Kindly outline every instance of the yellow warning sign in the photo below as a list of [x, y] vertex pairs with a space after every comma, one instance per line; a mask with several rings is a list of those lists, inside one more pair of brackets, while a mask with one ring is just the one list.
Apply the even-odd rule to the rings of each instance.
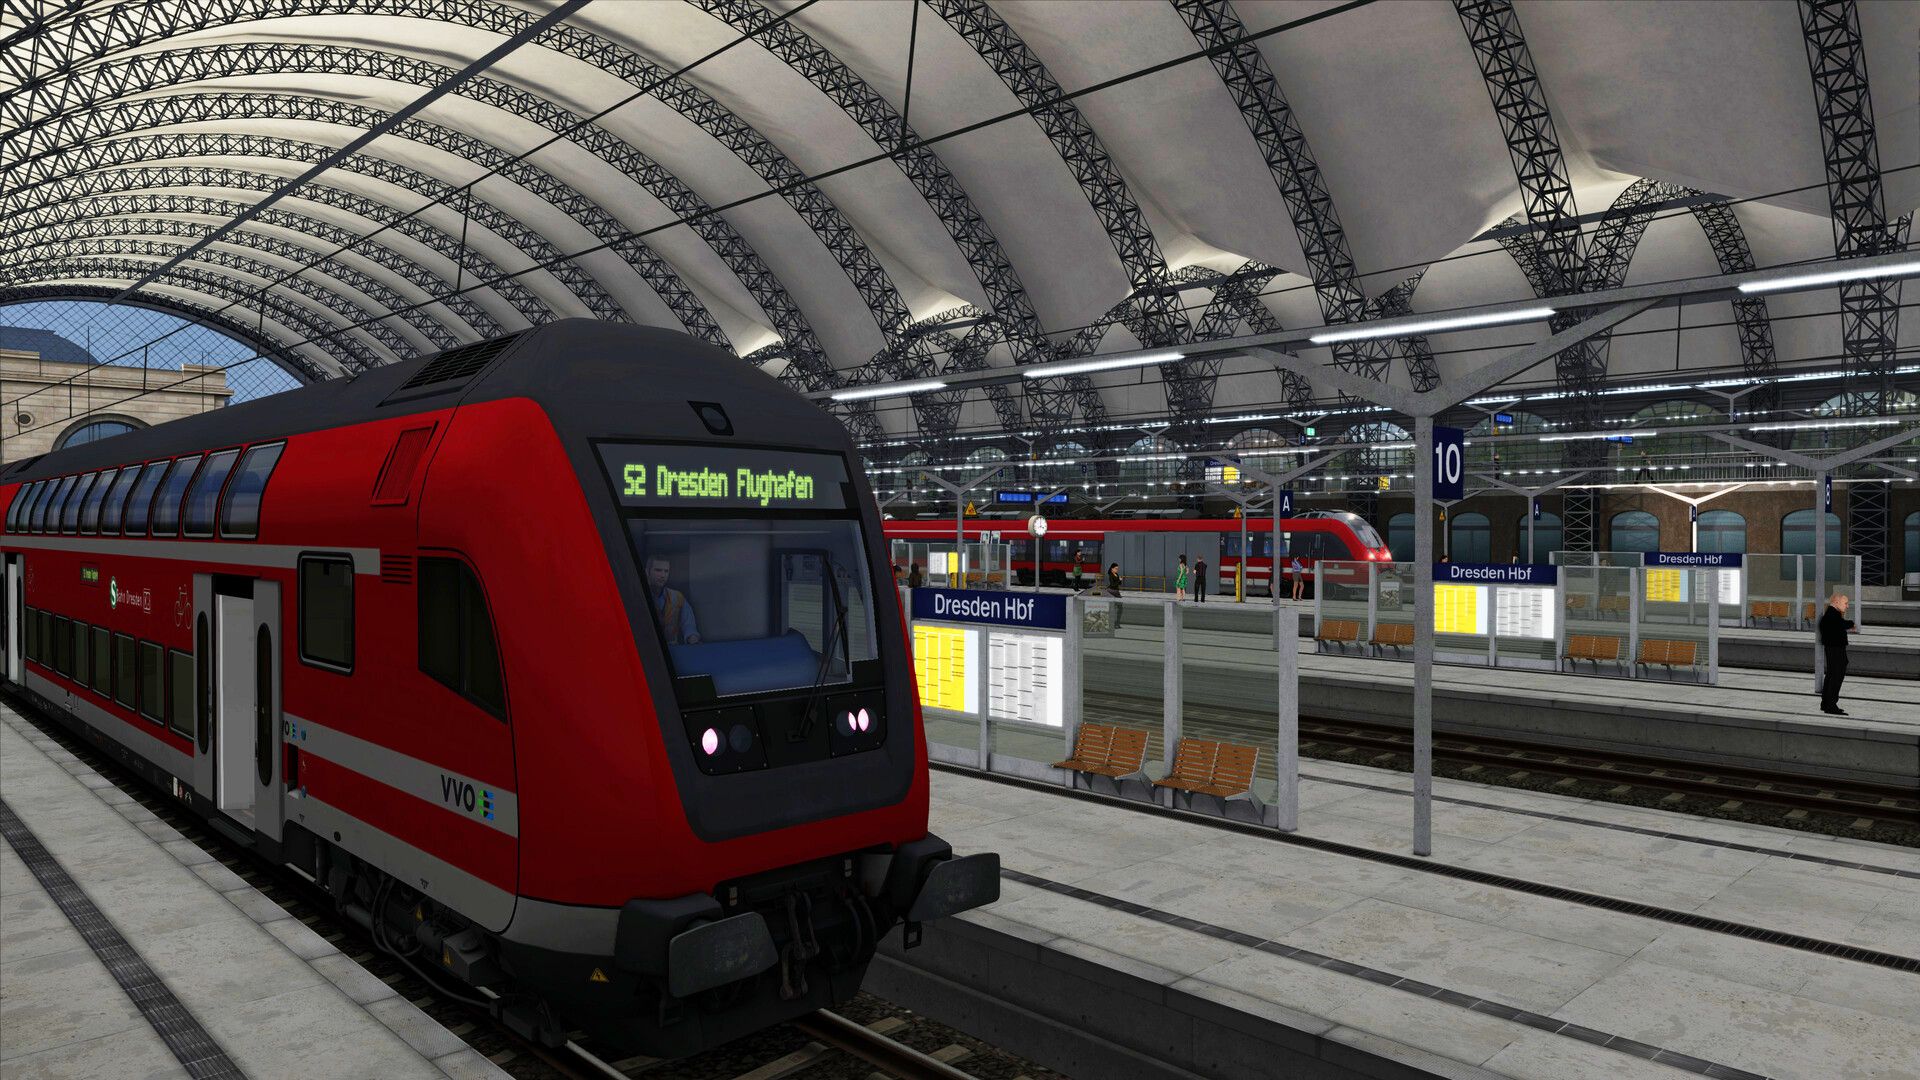
[[601, 968], [595, 966], [589, 978], [589, 982], [602, 983], [609, 983], [610, 981]]
[[977, 509], [974, 503], [969, 501], [966, 506], [964, 511], [965, 515], [970, 517], [979, 515]]

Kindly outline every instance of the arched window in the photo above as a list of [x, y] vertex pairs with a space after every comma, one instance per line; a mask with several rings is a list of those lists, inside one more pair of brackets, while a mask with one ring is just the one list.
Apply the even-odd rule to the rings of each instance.
[[1452, 561], [1460, 563], [1491, 563], [1491, 533], [1489, 519], [1483, 514], [1470, 512], [1450, 516], [1451, 539], [1448, 551]]
[[1065, 441], [1058, 444], [1048, 456], [1056, 462], [1048, 466], [1046, 459], [1042, 463], [1045, 467], [1039, 471], [1040, 480], [1052, 487], [1090, 483], [1094, 473], [1094, 464], [1089, 459], [1092, 452], [1085, 446], [1073, 441]]
[[1119, 464], [1119, 478], [1125, 481], [1168, 481], [1174, 479], [1181, 463], [1170, 455], [1178, 452], [1177, 445], [1161, 436], [1145, 435], [1135, 441], [1127, 447]]
[[[1725, 418], [1719, 410], [1702, 402], [1680, 401], [1667, 401], [1645, 407], [1634, 414], [1631, 421], [1632, 427], [1676, 427], [1692, 424], [1723, 423]], [[1704, 435], [1664, 434], [1639, 438], [1631, 448], [1620, 445], [1619, 450], [1623, 459], [1629, 449], [1634, 451], [1631, 463], [1638, 469], [1640, 451], [1646, 451], [1653, 457], [1662, 459], [1675, 455], [1703, 455], [1713, 451], [1726, 450], [1726, 446]], [[1667, 461], [1656, 462], [1653, 479], [1659, 480], [1666, 471]], [[1677, 473], [1665, 477], [1672, 480]]]
[[1560, 515], [1542, 510], [1540, 518], [1533, 522], [1533, 547], [1530, 553], [1527, 548], [1527, 533], [1530, 515], [1524, 513], [1517, 521], [1517, 544], [1524, 562], [1545, 564], [1551, 562], [1551, 553], [1563, 547], [1563, 525]]
[[983, 446], [971, 452], [966, 459], [969, 466], [983, 470], [991, 465], [1005, 462], [1009, 459], [1007, 452], [999, 447], [989, 446]]
[[1746, 549], [1746, 523], [1744, 517], [1737, 512], [1725, 510], [1709, 510], [1700, 513], [1697, 523], [1696, 550], [1703, 552], [1724, 553], [1744, 553]]
[[1920, 573], [1920, 510], [1908, 514], [1904, 521], [1904, 560], [1902, 566], [1903, 573], [1908, 574]]
[[[1493, 453], [1497, 448], [1500, 458], [1498, 472], [1504, 476], [1516, 470], [1531, 470], [1557, 467], [1563, 462], [1564, 450], [1561, 444], [1531, 441], [1495, 444], [1479, 441], [1466, 448], [1466, 464], [1471, 471], [1493, 473]], [[1487, 416], [1468, 429], [1468, 439], [1489, 435], [1536, 435], [1551, 431], [1544, 419], [1531, 412], [1511, 410], [1503, 414], [1511, 417], [1513, 424], [1495, 424], [1493, 416]]]
[[56, 449], [62, 449], [108, 438], [138, 430], [145, 426], [138, 421], [114, 417], [106, 417], [83, 422], [71, 428], [60, 437], [56, 444]]
[[[1343, 460], [1347, 467], [1357, 472], [1400, 473], [1411, 472], [1414, 452], [1409, 448], [1402, 447], [1398, 449], [1371, 449], [1351, 451]], [[1403, 428], [1388, 421], [1375, 421], [1355, 425], [1346, 433], [1346, 441], [1358, 443], [1403, 443], [1411, 441], [1411, 435]]]
[[[1790, 512], [1782, 519], [1780, 551], [1784, 554], [1813, 554], [1815, 525], [1812, 508]], [[1829, 512], [1826, 516], [1826, 540], [1827, 554], [1834, 555], [1844, 554], [1845, 550], [1841, 518], [1835, 514]]]
[[1609, 550], [1623, 552], [1648, 552], [1660, 550], [1660, 531], [1658, 519], [1652, 514], [1644, 511], [1626, 511], [1614, 515], [1610, 522]]
[[1392, 516], [1388, 524], [1388, 545], [1395, 561], [1404, 562], [1412, 560], [1415, 542], [1414, 532], [1415, 522], [1414, 515], [1410, 513], [1400, 513]]
[[1267, 428], [1251, 428], [1238, 433], [1226, 443], [1225, 450], [1240, 457], [1249, 465], [1271, 472], [1282, 472], [1284, 466], [1290, 459], [1287, 455], [1256, 452], [1286, 447], [1287, 441], [1279, 433]]

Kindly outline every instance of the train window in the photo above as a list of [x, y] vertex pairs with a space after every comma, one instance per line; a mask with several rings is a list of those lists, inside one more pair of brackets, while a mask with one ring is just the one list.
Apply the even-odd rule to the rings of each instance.
[[212, 693], [211, 670], [211, 645], [209, 616], [203, 612], [197, 616], [196, 623], [194, 663], [194, 714], [198, 746], [202, 753], [208, 752], [210, 745]]
[[418, 586], [419, 666], [422, 671], [497, 716], [506, 718], [505, 697], [496, 644], [483, 590], [474, 572], [458, 559], [422, 557], [419, 561]]
[[195, 671], [194, 655], [176, 650], [168, 650], [168, 686], [166, 720], [169, 728], [183, 736], [193, 738]]
[[255, 725], [254, 744], [258, 782], [263, 786], [271, 784], [273, 776], [273, 718], [274, 714], [273, 655], [271, 632], [266, 625], [259, 625], [256, 630], [255, 671]]
[[72, 679], [83, 686], [87, 685], [91, 671], [89, 656], [91, 639], [91, 629], [88, 625], [76, 620], [73, 625], [74, 649], [73, 670]]
[[37, 609], [27, 608], [25, 614], [25, 629], [23, 645], [25, 658], [30, 661], [39, 662], [39, 613]]
[[111, 696], [112, 680], [112, 661], [111, 634], [105, 627], [92, 627], [90, 683], [93, 689], [104, 696]]
[[80, 513], [91, 488], [98, 478], [99, 473], [82, 475], [62, 506], [59, 532], [66, 534], [76, 534], [79, 530]]
[[219, 517], [219, 533], [224, 538], [251, 539], [257, 536], [264, 489], [284, 447], [284, 442], [249, 448], [236, 470], [221, 502]]
[[24, 533], [29, 531], [32, 510], [44, 492], [45, 480], [25, 486], [20, 497], [16, 498], [14, 507], [10, 511], [7, 525], [9, 533]]
[[180, 508], [188, 485], [200, 460], [201, 455], [195, 454], [176, 459], [170, 466], [154, 497], [151, 512], [151, 531], [154, 536], [175, 536], [179, 530]]
[[1321, 534], [1320, 549], [1319, 557], [1326, 560], [1339, 561], [1352, 560], [1356, 558], [1349, 545], [1344, 538], [1331, 533]]
[[106, 500], [109, 489], [116, 483], [118, 474], [115, 470], [106, 470], [99, 474], [92, 486], [81, 509], [79, 531], [83, 534], [97, 534], [99, 530], [102, 508]]
[[165, 704], [164, 681], [164, 648], [157, 643], [142, 641], [139, 645], [139, 660], [138, 689], [139, 711], [142, 715], [157, 722], [163, 720]]
[[792, 517], [675, 519], [635, 518], [628, 522], [654, 624], [677, 677], [710, 677], [715, 694], [730, 695], [849, 683], [854, 666], [877, 657], [870, 575], [856, 520]]
[[122, 530], [123, 512], [129, 493], [144, 471], [138, 465], [123, 468], [109, 490], [100, 514], [99, 531], [105, 535], [120, 535]]
[[300, 656], [305, 663], [351, 673], [354, 656], [354, 602], [352, 561], [344, 556], [302, 556], [299, 561], [298, 599]]
[[72, 477], [64, 477], [57, 481], [46, 498], [35, 508], [32, 532], [38, 533], [47, 532], [51, 521], [51, 531], [58, 532], [58, 506], [63, 501], [65, 494], [76, 478]]
[[151, 507], [155, 500], [155, 493], [167, 472], [169, 462], [163, 460], [148, 464], [141, 471], [132, 493], [128, 497], [124, 513], [124, 533], [129, 536], [140, 536], [146, 534], [149, 524]]
[[71, 678], [73, 670], [73, 642], [71, 621], [65, 617], [55, 616], [53, 624], [53, 667], [60, 675]]
[[225, 450], [209, 455], [196, 476], [187, 494], [183, 518], [183, 535], [189, 537], [211, 537], [214, 532], [215, 515], [222, 490], [239, 454], [239, 450]]
[[113, 639], [114, 651], [114, 697], [122, 704], [130, 707], [135, 704], [136, 674], [136, 644], [133, 638], [127, 635], [115, 634]]

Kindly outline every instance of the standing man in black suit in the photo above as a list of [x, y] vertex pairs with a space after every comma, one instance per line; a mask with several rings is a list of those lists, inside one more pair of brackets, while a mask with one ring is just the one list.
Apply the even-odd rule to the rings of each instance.
[[1819, 642], [1824, 652], [1825, 671], [1821, 689], [1821, 707], [1824, 714], [1847, 715], [1838, 705], [1839, 692], [1847, 670], [1847, 636], [1854, 628], [1855, 624], [1846, 618], [1850, 598], [1844, 593], [1837, 591], [1832, 594], [1827, 607], [1818, 622]]

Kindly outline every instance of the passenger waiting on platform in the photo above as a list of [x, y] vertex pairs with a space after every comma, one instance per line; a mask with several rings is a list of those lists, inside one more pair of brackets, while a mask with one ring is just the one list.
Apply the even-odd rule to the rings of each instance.
[[701, 641], [694, 613], [684, 594], [667, 586], [672, 564], [665, 555], [651, 555], [647, 562], [647, 576], [663, 632], [669, 644], [697, 644]]
[[1207, 573], [1209, 568], [1207, 562], [1202, 558], [1196, 562], [1194, 580], [1194, 594], [1196, 601], [1204, 603], [1205, 597], [1209, 591]]
[[1644, 450], [1639, 453], [1639, 467], [1635, 478], [1635, 482], [1646, 482], [1652, 479], [1652, 472], [1649, 454]]
[[1292, 556], [1289, 565], [1289, 571], [1292, 577], [1292, 586], [1291, 599], [1296, 601], [1301, 600], [1305, 582], [1305, 566], [1300, 556]]
[[902, 570], [898, 563], [893, 563], [891, 568], [893, 583], [896, 588], [901, 584]]
[[911, 566], [908, 579], [908, 588], [915, 589], [922, 587], [924, 580], [924, 575], [922, 565], [915, 561]]
[[1183, 554], [1179, 556], [1174, 578], [1174, 590], [1177, 600], [1184, 600], [1188, 582], [1188, 569], [1186, 561], [1186, 556]]
[[1827, 608], [1818, 622], [1818, 638], [1824, 654], [1824, 674], [1821, 686], [1821, 707], [1824, 714], [1849, 715], [1838, 706], [1838, 695], [1848, 667], [1847, 634], [1855, 629], [1855, 623], [1845, 617], [1851, 600], [1845, 593], [1837, 591], [1831, 595]]
[[1120, 595], [1122, 580], [1117, 562], [1112, 562], [1107, 569], [1107, 586], [1115, 597]]
[[1076, 552], [1073, 568], [1073, 586], [1076, 590], [1085, 589], [1084, 566], [1084, 552]]

